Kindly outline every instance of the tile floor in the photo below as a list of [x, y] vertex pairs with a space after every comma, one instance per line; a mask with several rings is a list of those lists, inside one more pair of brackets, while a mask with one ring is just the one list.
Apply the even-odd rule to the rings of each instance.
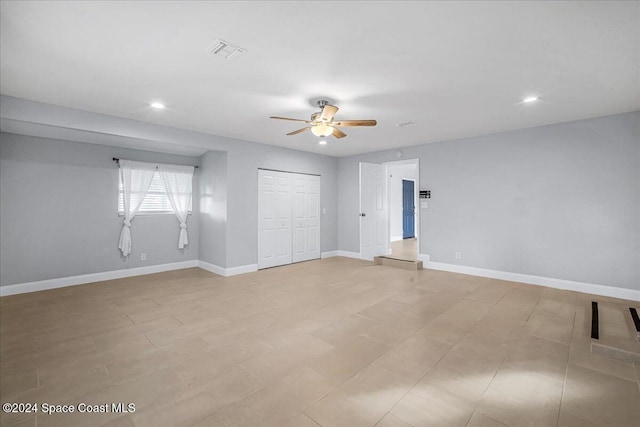
[[389, 256], [390, 258], [413, 261], [416, 261], [417, 257], [417, 239], [413, 238], [411, 239], [405, 239], [393, 242], [390, 243], [391, 253]]
[[284, 427], [537, 426], [640, 426], [640, 367], [589, 353], [589, 295], [431, 270], [407, 271], [344, 258], [329, 258], [224, 279], [197, 268], [1, 298], [1, 402], [72, 404], [136, 403], [136, 412], [127, 414], [114, 413], [37, 415], [1, 413], [1, 426], [279, 426]]

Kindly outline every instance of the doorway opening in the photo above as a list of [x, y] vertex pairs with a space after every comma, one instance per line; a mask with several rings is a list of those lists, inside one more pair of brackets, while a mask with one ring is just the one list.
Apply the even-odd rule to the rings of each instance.
[[389, 233], [388, 239], [389, 249], [387, 257], [401, 260], [414, 261], [418, 260], [419, 246], [419, 223], [418, 218], [419, 186], [419, 159], [410, 159], [385, 163], [386, 171], [388, 201], [389, 209], [388, 227]]
[[378, 256], [414, 262], [418, 261], [419, 247], [419, 212], [417, 208], [419, 200], [419, 158], [378, 164], [360, 162], [360, 258], [371, 260]]

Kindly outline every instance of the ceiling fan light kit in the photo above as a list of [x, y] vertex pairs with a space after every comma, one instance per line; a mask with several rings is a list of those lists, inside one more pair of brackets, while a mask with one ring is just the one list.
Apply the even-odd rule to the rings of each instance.
[[320, 137], [324, 137], [328, 136], [332, 134], [334, 129], [333, 127], [322, 123], [318, 123], [320, 124], [315, 125], [311, 128], [311, 132], [316, 136]]
[[309, 124], [310, 126], [287, 133], [290, 136], [305, 132], [309, 130], [317, 137], [325, 137], [332, 135], [336, 138], [342, 138], [347, 135], [338, 127], [347, 126], [376, 126], [376, 120], [350, 120], [334, 121], [334, 118], [339, 108], [328, 104], [327, 100], [321, 99], [316, 102], [321, 111], [311, 114], [311, 120], [294, 119], [276, 116], [269, 117], [274, 119], [303, 122]]

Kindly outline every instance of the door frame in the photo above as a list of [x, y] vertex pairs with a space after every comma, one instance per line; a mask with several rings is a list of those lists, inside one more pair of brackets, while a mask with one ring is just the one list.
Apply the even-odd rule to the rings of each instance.
[[[420, 181], [420, 158], [413, 158], [402, 160], [385, 162], [381, 164], [385, 167], [385, 176], [387, 195], [387, 203], [390, 207], [389, 175], [389, 166], [398, 166], [412, 164], [416, 165], [416, 179], [402, 177], [401, 179], [414, 181], [414, 200], [416, 213], [415, 214], [415, 223], [416, 253], [416, 259], [420, 261], [420, 212], [421, 212], [419, 195]], [[387, 222], [387, 253], [391, 254], [391, 249], [390, 245], [391, 241], [391, 220], [390, 209], [388, 209]]]

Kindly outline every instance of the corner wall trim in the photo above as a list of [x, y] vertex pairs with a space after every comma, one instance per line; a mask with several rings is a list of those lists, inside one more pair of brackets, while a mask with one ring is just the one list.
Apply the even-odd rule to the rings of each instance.
[[210, 272], [226, 277], [247, 273], [253, 272], [257, 271], [257, 264], [253, 264], [241, 266], [226, 268], [213, 264], [203, 261], [198, 261], [198, 267]]
[[239, 266], [234, 267], [226, 268], [226, 272], [225, 277], [254, 272], [258, 271], [258, 265], [256, 264], [251, 264], [247, 265]]
[[424, 268], [477, 276], [497, 279], [517, 282], [565, 290], [575, 291], [590, 294], [636, 301], [640, 301], [640, 290], [631, 289], [595, 284], [532, 275], [500, 271], [467, 266], [443, 263], [427, 261], [424, 266]]
[[322, 259], [327, 258], [334, 257], [338, 256], [338, 250], [334, 250], [334, 251], [321, 252], [321, 257]]
[[226, 269], [217, 265], [200, 260], [198, 262], [198, 267], [207, 271], [223, 276], [225, 276], [226, 270]]
[[417, 259], [419, 260], [417, 261], [422, 261], [425, 266], [430, 262], [430, 255], [426, 254], [418, 254]]
[[362, 259], [360, 253], [348, 251], [338, 250], [336, 256], [346, 257], [349, 258]]
[[189, 268], [198, 267], [198, 260], [187, 261], [124, 269], [66, 277], [9, 285], [0, 287], [0, 296], [6, 296], [52, 289], [96, 282], [156, 273]]

